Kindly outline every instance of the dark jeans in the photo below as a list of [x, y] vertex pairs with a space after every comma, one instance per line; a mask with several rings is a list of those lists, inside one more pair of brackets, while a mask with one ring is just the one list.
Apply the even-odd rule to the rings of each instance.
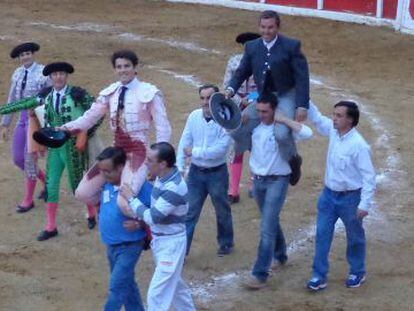
[[256, 262], [253, 268], [252, 274], [258, 279], [262, 281], [266, 281], [269, 275], [269, 271], [273, 258], [283, 263], [287, 260], [285, 239], [283, 233], [282, 228], [279, 222], [279, 216], [285, 201], [289, 182], [289, 176], [281, 176], [276, 180], [262, 180], [254, 179], [253, 194], [261, 212], [260, 239]]
[[365, 233], [362, 224], [362, 220], [357, 218], [357, 209], [360, 202], [360, 190], [352, 191], [345, 193], [341, 193], [335, 192], [327, 188], [325, 188], [320, 196], [318, 204], [317, 229], [316, 235], [315, 254], [313, 266], [313, 276], [326, 281], [329, 268], [329, 263], [328, 258], [333, 237], [336, 221], [340, 218], [345, 226], [347, 239], [347, 249], [346, 253], [348, 262], [350, 266], [350, 274], [361, 276], [365, 274], [365, 266], [366, 246]]
[[143, 249], [143, 241], [131, 243], [123, 245], [112, 246], [108, 245], [107, 248], [107, 255], [110, 266], [111, 275], [110, 278], [109, 294], [104, 309], [106, 311], [118, 311], [124, 306], [126, 311], [143, 311], [145, 310], [143, 306], [139, 290], [135, 278], [135, 267], [138, 260]]
[[217, 238], [219, 246], [233, 246], [233, 226], [231, 209], [228, 199], [229, 176], [227, 166], [223, 165], [215, 171], [204, 171], [193, 165], [191, 165], [187, 180], [188, 190], [189, 209], [186, 220], [187, 236], [187, 256], [190, 251], [191, 244], [196, 225], [202, 210], [203, 205], [208, 195], [210, 195], [216, 213], [217, 231]]

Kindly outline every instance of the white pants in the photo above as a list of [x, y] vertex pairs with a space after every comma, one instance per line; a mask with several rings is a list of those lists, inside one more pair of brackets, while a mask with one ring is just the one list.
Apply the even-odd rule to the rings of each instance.
[[153, 236], [151, 246], [156, 266], [154, 274], [149, 287], [147, 299], [148, 311], [168, 311], [172, 307], [177, 311], [191, 311], [196, 310], [188, 287], [181, 276], [183, 268], [187, 242], [186, 233], [184, 232], [179, 234], [170, 236]]

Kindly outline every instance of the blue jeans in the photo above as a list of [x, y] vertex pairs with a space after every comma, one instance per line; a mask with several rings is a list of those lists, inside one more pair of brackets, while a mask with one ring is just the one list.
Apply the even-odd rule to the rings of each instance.
[[106, 311], [118, 311], [124, 306], [126, 311], [143, 311], [145, 310], [143, 306], [139, 290], [135, 278], [135, 267], [138, 260], [143, 249], [143, 241], [137, 241], [139, 242], [115, 246], [107, 245], [107, 255], [111, 272], [109, 294], [104, 309]]
[[287, 260], [285, 239], [283, 233], [279, 220], [279, 216], [285, 201], [289, 183], [289, 176], [280, 176], [277, 180], [255, 179], [253, 185], [253, 194], [261, 213], [260, 238], [256, 262], [253, 268], [253, 276], [262, 281], [266, 281], [269, 275], [269, 271], [273, 258], [283, 263]]
[[187, 256], [190, 251], [191, 244], [196, 225], [198, 221], [205, 201], [208, 195], [210, 195], [216, 214], [217, 232], [217, 238], [219, 246], [234, 246], [233, 233], [233, 225], [231, 209], [228, 199], [229, 176], [226, 164], [216, 170], [211, 172], [201, 170], [195, 166], [191, 165], [187, 180], [189, 208], [186, 219], [187, 241]]
[[329, 268], [329, 264], [328, 257], [334, 233], [335, 224], [339, 217], [344, 224], [346, 230], [347, 242], [347, 249], [346, 253], [348, 262], [350, 266], [350, 274], [354, 274], [360, 276], [365, 274], [366, 243], [364, 230], [362, 224], [362, 220], [357, 217], [357, 210], [361, 195], [360, 190], [352, 191], [345, 193], [335, 192], [325, 187], [319, 199], [318, 206], [317, 226], [315, 252], [313, 267], [313, 277], [317, 277], [326, 281]]

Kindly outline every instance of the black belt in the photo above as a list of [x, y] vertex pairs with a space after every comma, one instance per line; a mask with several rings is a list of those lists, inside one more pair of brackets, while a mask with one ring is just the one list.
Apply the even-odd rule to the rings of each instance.
[[131, 246], [135, 245], [140, 246], [144, 244], [144, 239], [137, 241], [128, 241], [120, 243], [109, 245], [112, 247], [124, 247]]
[[218, 166], [212, 167], [201, 167], [194, 164], [191, 164], [191, 167], [198, 170], [202, 172], [208, 173], [217, 171], [223, 168], [223, 167], [227, 165], [225, 163]]
[[254, 175], [253, 178], [254, 180], [269, 181], [276, 181], [282, 178], [285, 178], [289, 176], [290, 175], [258, 175]]
[[325, 188], [327, 189], [331, 192], [337, 195], [343, 195], [352, 194], [356, 192], [360, 192], [361, 190], [361, 188], [353, 190], [337, 191], [335, 191], [327, 187]]

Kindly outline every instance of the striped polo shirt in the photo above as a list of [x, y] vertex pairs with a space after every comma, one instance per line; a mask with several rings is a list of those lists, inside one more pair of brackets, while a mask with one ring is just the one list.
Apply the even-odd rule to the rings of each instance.
[[157, 178], [154, 183], [151, 198], [151, 207], [148, 208], [137, 198], [131, 201], [130, 205], [134, 212], [149, 225], [150, 225], [151, 231], [154, 235], [172, 235], [184, 232], [186, 228], [185, 225], [185, 220], [188, 210], [188, 204], [187, 195], [188, 191], [186, 183], [177, 168], [175, 166], [170, 173], [165, 176]]

